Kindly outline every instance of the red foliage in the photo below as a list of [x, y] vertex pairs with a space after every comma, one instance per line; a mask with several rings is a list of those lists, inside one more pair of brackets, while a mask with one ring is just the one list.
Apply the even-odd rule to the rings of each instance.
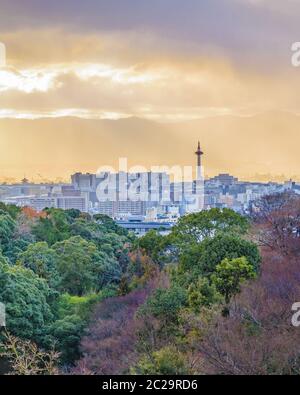
[[284, 193], [263, 197], [257, 203], [256, 211], [253, 216], [254, 220], [256, 234], [261, 245], [268, 247], [276, 251], [277, 254], [293, 256], [300, 256], [300, 196], [290, 193]]
[[205, 373], [228, 374], [300, 374], [300, 329], [292, 326], [291, 322], [292, 314], [291, 308], [294, 303], [300, 301], [300, 263], [297, 259], [281, 258], [275, 253], [264, 251], [264, 259], [261, 276], [257, 280], [246, 285], [241, 294], [231, 305], [229, 318], [218, 317], [211, 325], [208, 334], [199, 346], [199, 351], [205, 362]]
[[41, 211], [39, 212], [34, 209], [30, 207], [24, 207], [22, 208], [22, 212], [28, 219], [39, 218], [45, 218], [47, 214], [46, 213], [46, 212]]
[[81, 349], [83, 356], [72, 373], [81, 374], [92, 374], [105, 375], [120, 374], [127, 371], [129, 367], [135, 363], [137, 358], [136, 346], [138, 330], [141, 324], [139, 320], [135, 319], [135, 315], [138, 309], [145, 301], [151, 292], [152, 286], [132, 292], [124, 296], [118, 297], [110, 298], [98, 305], [91, 320], [91, 324], [86, 334], [81, 343]]

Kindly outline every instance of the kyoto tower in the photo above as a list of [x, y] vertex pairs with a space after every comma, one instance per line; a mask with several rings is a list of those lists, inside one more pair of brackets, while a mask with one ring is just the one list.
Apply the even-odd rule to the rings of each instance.
[[201, 165], [202, 167], [201, 160], [201, 156], [205, 154], [204, 153], [201, 149], [200, 144], [200, 142], [198, 142], [197, 152], [196, 150], [195, 154], [197, 157], [197, 179], [199, 180], [201, 178], [202, 174]]

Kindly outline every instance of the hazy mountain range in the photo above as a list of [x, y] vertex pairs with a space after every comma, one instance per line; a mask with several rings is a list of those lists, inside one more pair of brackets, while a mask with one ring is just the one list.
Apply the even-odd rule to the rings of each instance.
[[1, 146], [0, 151], [0, 176], [3, 181], [4, 177], [19, 179], [25, 175], [35, 180], [44, 179], [67, 178], [72, 172], [79, 171], [95, 172], [99, 166], [108, 165], [117, 166], [119, 157], [127, 157], [130, 165], [143, 165], [149, 167], [155, 165], [195, 165], [194, 152], [199, 139], [205, 154], [203, 161], [206, 174], [213, 175], [222, 172], [229, 172], [240, 177], [252, 179], [267, 179], [272, 177], [279, 178], [283, 174], [285, 178], [296, 177], [300, 180], [300, 160], [299, 156], [300, 136], [298, 128], [300, 117], [286, 112], [266, 113], [248, 117], [222, 116], [178, 123], [162, 123], [136, 118], [113, 120], [90, 120], [71, 117], [33, 120], [15, 119], [0, 119]]

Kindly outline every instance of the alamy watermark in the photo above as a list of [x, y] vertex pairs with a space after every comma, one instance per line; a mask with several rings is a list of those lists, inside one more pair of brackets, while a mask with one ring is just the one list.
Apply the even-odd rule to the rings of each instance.
[[0, 68], [6, 66], [6, 48], [5, 43], [4, 45], [1, 41], [0, 44]]
[[300, 65], [300, 42], [294, 42], [291, 47], [292, 54], [291, 58], [291, 62], [292, 66], [297, 67], [299, 67]]
[[[97, 181], [96, 195], [99, 202], [105, 202], [128, 201], [135, 202], [139, 201], [146, 202], [158, 203], [167, 205], [171, 202], [184, 202], [187, 211], [201, 211], [204, 206], [204, 172], [202, 166], [197, 166], [196, 170], [191, 166], [183, 166], [178, 165], [172, 166], [152, 166], [150, 170], [142, 166], [135, 166], [128, 169], [127, 158], [119, 158], [119, 170], [109, 166], [103, 166], [98, 169], [96, 177]], [[196, 179], [193, 177], [196, 172]]]
[[4, 304], [0, 302], [0, 328], [6, 326], [6, 317], [5, 306]]
[[291, 310], [295, 312], [292, 317], [291, 322], [294, 327], [299, 327], [300, 325], [300, 302], [297, 302], [293, 304]]

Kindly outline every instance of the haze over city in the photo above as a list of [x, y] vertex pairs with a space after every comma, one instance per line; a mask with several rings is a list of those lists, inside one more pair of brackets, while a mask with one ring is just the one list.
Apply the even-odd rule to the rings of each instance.
[[1, 181], [18, 180], [24, 177], [37, 181], [61, 178], [65, 180], [75, 171], [94, 172], [103, 164], [117, 166], [119, 157], [127, 157], [131, 163], [147, 166], [163, 164], [192, 165], [193, 161], [192, 149], [199, 138], [206, 153], [204, 161], [205, 172], [209, 177], [225, 171], [246, 180], [290, 179], [300, 180], [298, 149], [300, 138], [298, 130], [300, 109], [297, 97], [300, 87], [300, 69], [291, 65], [291, 44], [297, 40], [300, 5], [298, 1], [210, 0], [190, 0], [185, 2], [174, 0], [143, 2], [135, 0], [87, 1], [53, 1], [49, 4], [31, 0], [25, 2], [0, 0], [0, 41], [5, 44], [7, 52], [7, 67], [0, 69], [0, 128], [1, 136], [0, 159], [0, 177]]
[[[39, 383], [54, 394], [73, 385], [80, 395], [111, 391], [202, 391], [204, 379], [211, 391], [226, 376], [251, 376], [249, 384], [258, 389], [253, 376], [300, 376], [300, 132], [300, 32], [299, 28], [300, 0], [0, 0], [0, 389], [19, 383], [12, 376], [40, 376]], [[42, 387], [34, 383], [25, 384], [31, 395]]]

